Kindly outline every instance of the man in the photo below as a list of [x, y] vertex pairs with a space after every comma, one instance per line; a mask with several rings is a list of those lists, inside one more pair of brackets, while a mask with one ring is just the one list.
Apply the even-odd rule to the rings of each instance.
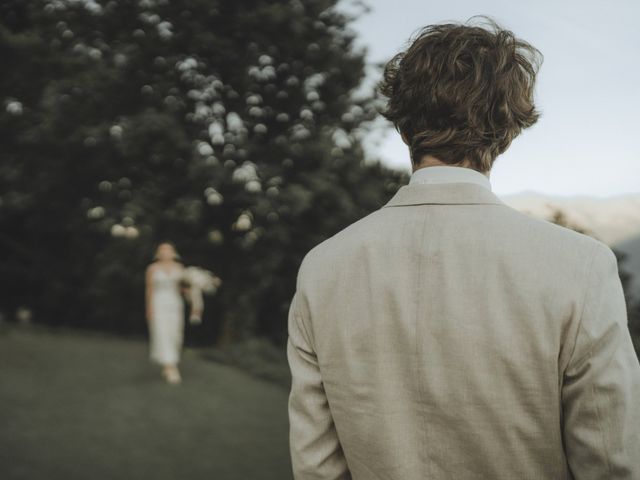
[[506, 205], [491, 190], [489, 175], [492, 164], [522, 130], [534, 124], [539, 116], [533, 105], [534, 82], [539, 65], [540, 52], [490, 20], [490, 28], [453, 24], [432, 25], [423, 29], [412, 44], [387, 65], [380, 91], [389, 99], [384, 116], [392, 121], [409, 147], [414, 174], [386, 205], [313, 248], [303, 259], [289, 313], [288, 358], [293, 379], [289, 401], [291, 455], [295, 479], [417, 480], [464, 479], [640, 479], [640, 368], [628, 330], [626, 308], [615, 256], [610, 248], [596, 239], [524, 214]]

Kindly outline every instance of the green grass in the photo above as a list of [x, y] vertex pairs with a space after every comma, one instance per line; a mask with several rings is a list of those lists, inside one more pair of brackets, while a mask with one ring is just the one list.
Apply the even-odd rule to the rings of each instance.
[[5, 480], [24, 479], [72, 480], [131, 479], [230, 480], [291, 479], [288, 446], [287, 389], [234, 368], [206, 360], [198, 351], [185, 350], [182, 364], [183, 384], [177, 387], [164, 384], [158, 370], [147, 361], [147, 344], [136, 341], [74, 333], [58, 333], [34, 329], [9, 329], [0, 334], [0, 478]]

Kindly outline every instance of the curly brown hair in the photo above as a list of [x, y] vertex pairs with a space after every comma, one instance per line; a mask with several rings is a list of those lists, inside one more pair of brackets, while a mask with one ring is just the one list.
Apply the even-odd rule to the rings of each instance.
[[[412, 163], [417, 166], [425, 155], [432, 155], [447, 164], [460, 164], [467, 160], [474, 169], [483, 172], [490, 170], [497, 156], [504, 152], [522, 130], [535, 124], [541, 114], [536, 108], [533, 101], [535, 79], [543, 60], [543, 54], [530, 44], [515, 37], [511, 31], [503, 29], [495, 20], [483, 15], [471, 17], [466, 23], [448, 23], [431, 25], [421, 28], [406, 50], [397, 54], [386, 64], [382, 80], [378, 85], [378, 90], [387, 100], [386, 108], [381, 114], [392, 123], [408, 144]], [[489, 29], [467, 24], [474, 18], [486, 19]]]

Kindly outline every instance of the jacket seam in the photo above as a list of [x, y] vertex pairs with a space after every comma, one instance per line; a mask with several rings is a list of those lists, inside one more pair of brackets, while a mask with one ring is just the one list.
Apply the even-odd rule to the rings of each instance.
[[[418, 274], [418, 280], [416, 284], [416, 303], [414, 319], [415, 327], [415, 371], [418, 393], [420, 397], [419, 402], [423, 400], [424, 396], [421, 373], [419, 352], [420, 348], [420, 336], [418, 335], [421, 307], [423, 304], [423, 297], [420, 293], [420, 288], [422, 284], [425, 268], [422, 262], [417, 262]], [[428, 429], [424, 415], [419, 414], [423, 412], [418, 412], [421, 421], [422, 439], [423, 443], [421, 451], [427, 456], [426, 462], [421, 463], [430, 476], [431, 470], [431, 460], [428, 455], [429, 448]], [[423, 248], [425, 243], [427, 228], [427, 212], [423, 212], [422, 230], [420, 240], [419, 248]], [[425, 263], [429, 260], [428, 251], [425, 257]]]
[[[602, 407], [601, 402], [595, 392], [594, 384], [590, 384], [588, 392], [593, 400], [598, 421], [598, 430], [601, 446], [606, 461], [607, 473], [612, 474], [612, 469], [610, 457], [602, 426]], [[593, 267], [597, 254], [598, 245], [596, 244], [593, 249], [593, 253], [589, 267], [587, 279], [588, 283], [584, 293], [579, 322], [571, 354], [567, 363], [567, 368], [572, 362], [576, 347], [578, 337], [583, 325], [583, 321], [587, 300], [587, 295], [591, 290], [591, 282], [594, 271]], [[591, 357], [593, 353], [594, 340], [588, 332], [589, 331], [583, 330], [589, 341], [587, 352], [580, 360], [587, 357]], [[599, 300], [598, 306], [601, 304]]]
[[294, 318], [301, 332], [304, 337], [307, 344], [311, 351], [308, 353], [315, 355], [315, 347], [311, 337], [308, 330], [303, 313], [300, 309], [298, 305], [298, 298], [299, 293], [294, 294]]
[[578, 325], [573, 340], [573, 344], [564, 369], [563, 376], [569, 366], [572, 362], [575, 352], [580, 331], [582, 330], [583, 319], [587, 301], [587, 296], [591, 289], [591, 278], [593, 274], [593, 266], [595, 262], [596, 252], [598, 245], [594, 245], [592, 249], [592, 253], [589, 264], [586, 271], [587, 277], [587, 285], [583, 293], [582, 298], [579, 317], [578, 318]]

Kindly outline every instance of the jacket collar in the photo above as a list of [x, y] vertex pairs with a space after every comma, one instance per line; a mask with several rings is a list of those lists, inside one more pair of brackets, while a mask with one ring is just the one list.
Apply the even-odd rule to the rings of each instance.
[[453, 183], [436, 183], [432, 184], [418, 183], [412, 183], [401, 187], [396, 193], [382, 208], [413, 205], [430, 204], [488, 204], [508, 206], [490, 190], [476, 183], [462, 182], [455, 182]]
[[438, 165], [419, 168], [413, 172], [410, 178], [409, 184], [418, 183], [425, 183], [429, 184], [438, 183], [449, 183], [466, 182], [479, 184], [492, 191], [490, 180], [488, 176], [476, 170], [471, 168], [448, 165]]

